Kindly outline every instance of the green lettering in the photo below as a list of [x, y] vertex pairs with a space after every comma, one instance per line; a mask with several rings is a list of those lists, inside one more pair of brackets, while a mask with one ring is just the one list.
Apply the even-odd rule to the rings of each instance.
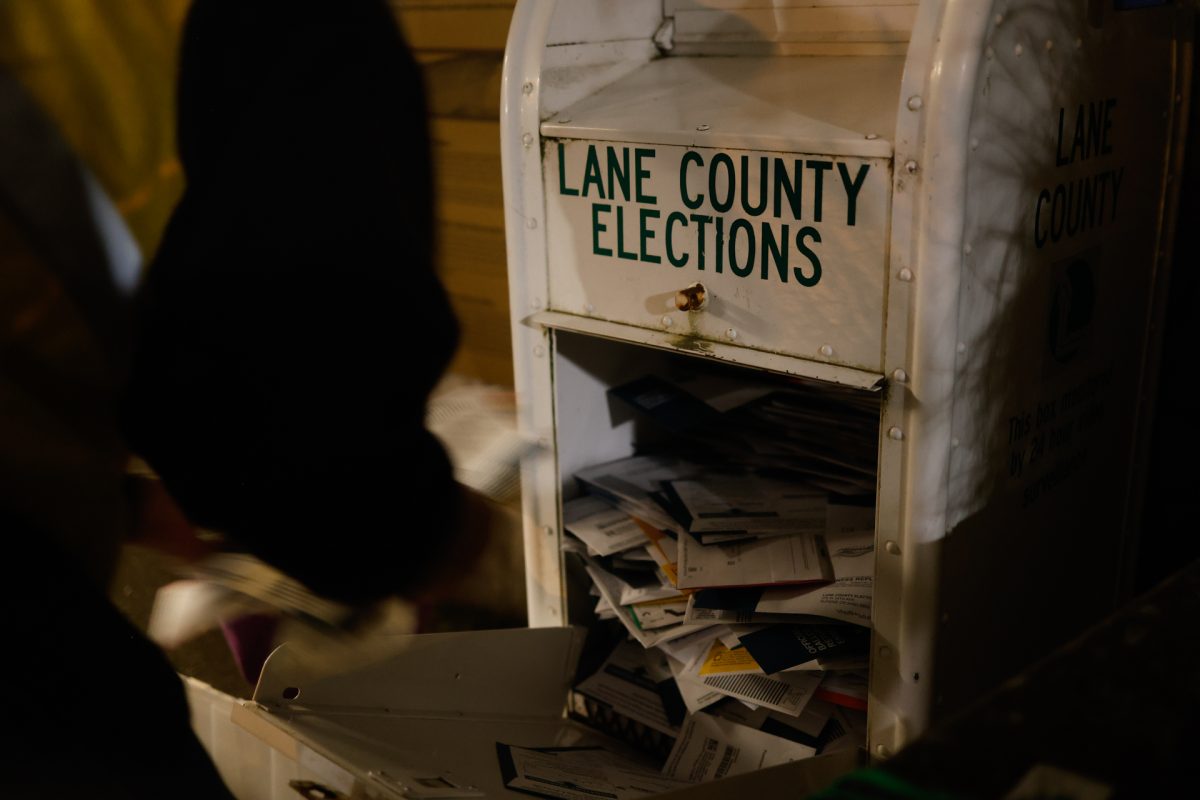
[[656, 150], [647, 148], [636, 148], [635, 153], [636, 195], [637, 202], [644, 203], [653, 204], [657, 202], [656, 196], [645, 194], [643, 191], [643, 179], [651, 177], [649, 169], [643, 169], [642, 158], [653, 158]]
[[851, 181], [848, 170], [844, 162], [838, 162], [837, 166], [845, 189], [847, 200], [847, 226], [854, 226], [856, 221], [856, 206], [857, 198], [869, 169], [869, 164], [861, 164], [856, 177]]
[[[729, 238], [729, 258], [731, 271], [739, 277], [748, 277], [753, 270], [756, 247], [756, 237], [752, 226], [746, 219], [737, 219], [731, 224]], [[738, 265], [737, 254], [738, 232], [744, 230], [748, 241], [746, 250], [747, 258], [744, 265]]]
[[665, 242], [668, 261], [676, 268], [682, 267], [686, 265], [689, 259], [689, 254], [685, 251], [681, 258], [677, 258], [674, 253], [673, 244], [673, 232], [675, 223], [681, 224], [686, 227], [687, 223], [687, 219], [683, 213], [676, 211], [669, 214], [666, 225]]
[[781, 225], [782, 231], [782, 240], [776, 240], [773, 227], [769, 224], [763, 224], [763, 234], [761, 260], [761, 279], [768, 280], [769, 276], [768, 263], [774, 263], [780, 281], [786, 284], [788, 275], [789, 237], [790, 232], [789, 227], [786, 223]]
[[611, 257], [613, 253], [610, 248], [602, 248], [599, 243], [600, 239], [600, 233], [607, 230], [607, 225], [600, 222], [599, 218], [601, 212], [607, 213], [611, 211], [611, 205], [607, 204], [593, 203], [592, 208], [593, 248], [593, 252], [595, 255]]
[[800, 267], [793, 267], [793, 273], [797, 281], [805, 287], [815, 286], [819, 281], [822, 274], [821, 263], [816, 253], [807, 245], [805, 240], [810, 238], [816, 243], [821, 243], [821, 238], [818, 230], [810, 226], [805, 226], [798, 231], [795, 240], [798, 248], [803, 256], [807, 258], [812, 268], [811, 276], [805, 276]]
[[622, 154], [619, 166], [618, 159], [615, 149], [611, 146], [607, 146], [607, 152], [609, 197], [616, 200], [616, 186], [620, 185], [624, 199], [628, 201], [630, 197], [629, 166], [629, 148], [622, 148]]
[[647, 223], [648, 219], [656, 219], [660, 217], [660, 212], [656, 209], [651, 209], [643, 208], [639, 210], [640, 224], [640, 258], [643, 262], [650, 263], [661, 263], [661, 257], [647, 252], [647, 244], [648, 240], [654, 238], [655, 232], [647, 227]]
[[561, 141], [557, 145], [558, 149], [558, 153], [560, 188], [560, 195], [571, 196], [579, 196], [578, 189], [567, 187], [565, 179], [565, 168], [564, 145]]
[[1035, 210], [1034, 231], [1035, 244], [1038, 249], [1042, 248], [1045, 244], [1049, 234], [1043, 234], [1041, 229], [1042, 215], [1042, 207], [1044, 203], [1049, 204], [1051, 200], [1051, 196], [1048, 190], [1042, 189], [1039, 194]]
[[1088, 102], [1088, 119], [1089, 121], [1085, 149], [1089, 157], [1097, 155], [1101, 147], [1101, 133], [1104, 117], [1104, 107], [1102, 102]]
[[763, 213], [767, 204], [767, 167], [768, 161], [766, 157], [760, 157], [759, 182], [759, 200], [757, 206], [750, 204], [749, 193], [749, 157], [743, 154], [740, 159], [742, 173], [741, 194], [742, 206], [746, 213], [752, 216], [757, 216]]
[[685, 206], [691, 209], [696, 209], [700, 207], [705, 199], [703, 194], [697, 195], [694, 199], [689, 195], [687, 185], [687, 169], [689, 163], [694, 163], [698, 166], [703, 167], [704, 162], [702, 157], [697, 151], [687, 151], [683, 156], [680, 163], [680, 196]]
[[605, 199], [605, 195], [598, 157], [594, 145], [589, 145], [586, 158], [585, 173], [584, 181], [582, 187], [582, 195], [585, 197], [589, 196], [589, 186], [594, 184], [597, 188], [598, 195], [601, 199]]
[[723, 272], [724, 260], [724, 228], [723, 217], [716, 216], [714, 220], [716, 235], [715, 234], [716, 244], [715, 250], [716, 256], [716, 261], [715, 272], [719, 274]]
[[617, 242], [617, 257], [626, 260], [637, 260], [637, 255], [633, 252], [624, 251], [624, 230], [625, 228], [623, 216], [624, 207], [621, 205], [616, 205], [616, 212]]
[[698, 261], [697, 268], [702, 271], [705, 269], [705, 249], [706, 244], [705, 233], [705, 225], [713, 220], [713, 216], [705, 215], [692, 214], [689, 219], [697, 225], [697, 241]]
[[793, 220], [801, 220], [801, 193], [803, 173], [803, 162], [798, 159], [794, 161], [794, 172], [789, 174], [782, 159], [776, 157], [773, 162], [774, 180], [774, 199], [773, 214], [776, 219], [781, 217], [781, 202], [784, 195], [788, 198]]
[[823, 183], [823, 176], [825, 171], [832, 169], [833, 163], [829, 161], [817, 160], [807, 160], [807, 166], [813, 170], [814, 174], [813, 215], [813, 219], [816, 223], [822, 221]]
[[[726, 153], [717, 153], [711, 160], [708, 185], [710, 202], [714, 210], [721, 212], [729, 211], [734, 203], [735, 195], [734, 166], [731, 158]], [[726, 174], [725, 182], [726, 194], [724, 200], [718, 200], [717, 190], [718, 176], [718, 167], [723, 167]]]
[[1086, 159], [1085, 118], [1084, 106], [1080, 104], [1077, 110], [1073, 140], [1072, 144], [1071, 161]]
[[1101, 144], [1101, 154], [1108, 155], [1113, 152], [1113, 148], [1109, 138], [1113, 121], [1113, 110], [1117, 104], [1117, 97], [1107, 99], [1105, 104], [1103, 130]]

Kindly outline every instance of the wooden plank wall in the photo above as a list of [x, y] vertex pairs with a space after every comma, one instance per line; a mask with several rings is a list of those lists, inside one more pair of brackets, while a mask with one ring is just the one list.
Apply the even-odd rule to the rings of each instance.
[[515, 0], [391, 0], [410, 46], [423, 67], [428, 91], [435, 180], [439, 272], [458, 317], [463, 338], [450, 372], [507, 387], [513, 386], [499, 142], [499, 97], [503, 50]]

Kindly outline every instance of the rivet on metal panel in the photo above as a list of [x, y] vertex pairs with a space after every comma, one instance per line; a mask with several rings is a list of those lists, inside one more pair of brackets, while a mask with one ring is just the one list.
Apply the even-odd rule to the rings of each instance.
[[908, 374], [903, 368], [897, 368], [892, 373], [893, 380], [898, 383], [906, 383], [908, 379]]
[[879, 656], [883, 658], [890, 658], [892, 654], [892, 650], [888, 645], [883, 645], [879, 647], [878, 652]]
[[899, 545], [893, 540], [888, 540], [885, 544], [884, 550], [891, 555], [899, 555], [901, 552]]
[[673, 325], [673, 321], [671, 317], [667, 315], [663, 315], [660, 320], [662, 325], [665, 327], [670, 327]]
[[897, 277], [900, 281], [907, 282], [911, 282], [913, 279], [913, 271], [906, 267], [899, 270]]
[[889, 438], [895, 441], [900, 441], [904, 439], [904, 433], [899, 427], [893, 426], [886, 432]]
[[875, 749], [876, 755], [881, 758], [886, 758], [890, 757], [891, 753], [890, 749], [886, 745], [878, 744]]
[[584, 307], [585, 313], [591, 314], [595, 312], [596, 309], [594, 305], [590, 303], [586, 303]]
[[966, 352], [967, 348], [966, 344], [962, 342], [959, 342], [956, 347], [957, 353], [962, 354]]
[[1022, 56], [1024, 49], [1022, 44], [1018, 43], [1014, 45], [1014, 55], [1018, 57]]
[[522, 137], [522, 141], [525, 147], [530, 147], [533, 142], [533, 135], [530, 133], [525, 133]]
[[701, 132], [705, 132], [710, 130], [710, 124], [701, 124], [696, 126], [696, 130]]
[[525, 82], [522, 87], [522, 90], [525, 95], [529, 95], [533, 93], [534, 86], [532, 82]]
[[545, 348], [540, 344], [533, 347], [533, 353], [535, 357], [542, 357], [545, 353]]
[[734, 328], [730, 328], [726, 330], [725, 334], [728, 339], [732, 341], [737, 339], [738, 335], [738, 331]]
[[527, 218], [527, 228], [532, 230], [537, 228], [537, 219], [533, 217]]
[[834, 356], [834, 348], [828, 344], [824, 344], [820, 346], [819, 350], [819, 354], [827, 358]]
[[918, 95], [913, 95], [907, 99], [907, 108], [912, 111], [917, 111], [921, 109], [923, 105], [923, 99]]
[[1044, 44], [1045, 50], [1048, 52], [1053, 50], [1054, 44], [1053, 40], [1047, 39]]
[[875, 140], [879, 138], [877, 133], [868, 133], [864, 136], [868, 140]]
[[969, 143], [972, 150], [977, 149], [980, 143], [978, 138], [972, 137]]
[[919, 169], [918, 163], [914, 160], [908, 160], [904, 166], [906, 171], [910, 174], [915, 174]]

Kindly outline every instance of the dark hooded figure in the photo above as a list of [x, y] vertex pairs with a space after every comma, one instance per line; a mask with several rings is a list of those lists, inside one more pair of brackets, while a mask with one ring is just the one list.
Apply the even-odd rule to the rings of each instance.
[[1, 682], [10, 734], [3, 752], [5, 784], [56, 797], [223, 797], [226, 790], [191, 732], [182, 686], [164, 656], [120, 615], [105, 596], [119, 542], [135, 512], [123, 501], [123, 464], [129, 451], [148, 461], [190, 524], [213, 529], [331, 599], [362, 606], [392, 594], [417, 596], [446, 573], [463, 545], [460, 522], [467, 505], [441, 446], [423, 427], [425, 401], [457, 345], [457, 326], [433, 270], [431, 170], [421, 77], [383, 0], [195, 0], [185, 28], [178, 96], [179, 149], [187, 187], [132, 304], [106, 284], [103, 249], [86, 229], [85, 186], [64, 143], [12, 79], [0, 80], [0, 133], [10, 157], [0, 160], [0, 246], [5, 262], [0, 400], [4, 404], [0, 467], [0, 527], [7, 541], [2, 598], [11, 633]]

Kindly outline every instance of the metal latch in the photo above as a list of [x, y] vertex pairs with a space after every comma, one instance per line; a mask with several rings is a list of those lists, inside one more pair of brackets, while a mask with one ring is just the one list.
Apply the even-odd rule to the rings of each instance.
[[675, 308], [681, 311], [693, 312], [703, 310], [707, 307], [709, 296], [707, 291], [702, 283], [697, 282], [677, 292], [674, 301]]

